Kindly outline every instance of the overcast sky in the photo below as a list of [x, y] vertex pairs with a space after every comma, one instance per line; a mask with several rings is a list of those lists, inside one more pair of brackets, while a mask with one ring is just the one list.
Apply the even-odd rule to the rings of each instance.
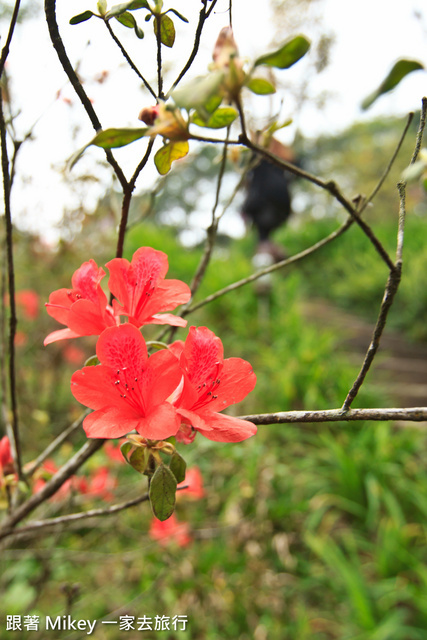
[[[421, 0], [360, 0], [356, 3], [339, 0], [320, 0], [314, 2], [300, 31], [316, 42], [321, 30], [335, 37], [330, 64], [318, 77], [311, 78], [308, 87], [310, 95], [317, 96], [326, 91], [330, 96], [322, 112], [314, 108], [314, 99], [307, 102], [299, 114], [292, 113], [293, 102], [284, 95], [282, 115], [295, 117], [295, 126], [283, 134], [291, 139], [296, 125], [306, 136], [330, 133], [349, 126], [353, 121], [385, 114], [404, 114], [420, 106], [422, 96], [427, 92], [426, 72], [417, 72], [405, 79], [395, 91], [382, 97], [366, 114], [361, 112], [360, 103], [382, 80], [397, 57], [408, 57], [427, 63], [427, 18]], [[51, 44], [41, 15], [18, 26], [8, 65], [12, 77], [16, 108], [20, 113], [16, 120], [17, 131], [22, 137], [34, 124], [34, 139], [23, 146], [17, 171], [25, 178], [18, 181], [14, 199], [15, 211], [30, 229], [42, 231], [50, 240], [57, 236], [54, 226], [61, 218], [64, 206], [72, 207], [77, 200], [54, 168], [61, 168], [69, 156], [93, 136], [93, 130], [62, 70]], [[104, 128], [112, 126], [138, 126], [137, 116], [142, 106], [153, 102], [129, 69], [100, 21], [93, 18], [84, 24], [73, 26], [68, 25], [70, 17], [88, 8], [96, 11], [95, 0], [73, 0], [72, 4], [58, 0], [58, 19], [62, 36], [74, 64], [79, 63], [81, 74]], [[255, 0], [233, 0], [233, 25], [241, 56], [251, 59], [267, 51], [273, 39], [280, 40], [276, 23], [272, 21], [268, 3], [263, 4]], [[142, 42], [131, 36], [128, 45], [132, 56], [149, 80], [155, 84], [155, 54], [150, 24], [144, 25], [143, 12], [135, 12], [136, 17], [148, 34]], [[206, 28], [202, 49], [194, 73], [204, 73], [218, 32], [228, 21], [228, 0], [219, 0], [217, 10]], [[76, 172], [92, 171], [102, 179], [101, 185], [79, 186], [80, 195], [88, 206], [94, 206], [110, 174], [94, 162], [103, 157], [100, 149], [90, 149]], [[189, 25], [180, 24], [175, 47], [164, 52], [165, 64], [173, 71], [187, 58], [192, 45], [195, 20]], [[309, 72], [310, 54], [290, 70], [278, 72], [278, 80], [299, 83]], [[129, 174], [138, 157], [138, 142], [118, 153]], [[253, 105], [256, 114], [280, 108], [280, 98], [257, 98]], [[165, 0], [165, 7], [174, 6], [190, 19], [189, 1], [176, 0], [176, 4]], [[124, 38], [134, 34], [117, 24], [116, 33]], [[108, 80], [102, 83], [97, 81], [102, 71], [109, 71]], [[155, 179], [155, 170], [148, 171], [148, 180]]]

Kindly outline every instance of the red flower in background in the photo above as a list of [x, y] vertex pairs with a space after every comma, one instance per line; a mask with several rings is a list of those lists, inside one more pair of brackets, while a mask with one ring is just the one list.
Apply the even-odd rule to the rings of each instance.
[[188, 302], [191, 296], [190, 288], [183, 282], [178, 280], [165, 280], [165, 276], [168, 270], [168, 259], [166, 254], [148, 247], [142, 247], [135, 252], [131, 262], [122, 258], [116, 258], [107, 263], [110, 274], [109, 287], [111, 291], [117, 299], [113, 301], [115, 315], [126, 315], [131, 323], [138, 327], [148, 324], [169, 324], [175, 326], [186, 326], [187, 322], [182, 318], [169, 314], [159, 314], [159, 312], [174, 310], [178, 305]]
[[105, 501], [112, 501], [115, 495], [111, 492], [117, 487], [117, 478], [115, 478], [107, 467], [101, 466], [96, 471], [91, 474], [89, 478], [82, 477], [79, 486], [80, 493], [92, 497], [98, 497]]
[[44, 341], [44, 346], [58, 340], [82, 336], [99, 335], [106, 328], [118, 324], [118, 319], [114, 317], [113, 309], [108, 305], [107, 298], [101, 287], [100, 283], [105, 275], [105, 271], [97, 266], [95, 260], [91, 260], [82, 264], [80, 268], [76, 270], [72, 277], [72, 289], [60, 289], [53, 292], [49, 297], [49, 301], [46, 305], [47, 313], [68, 328], [51, 332]]
[[85, 418], [83, 425], [88, 437], [97, 438], [118, 438], [134, 430], [144, 437], [151, 439], [160, 440], [173, 435], [179, 430], [180, 422], [175, 410], [167, 400], [180, 383], [181, 375], [177, 360], [168, 350], [160, 351], [148, 357], [145, 341], [139, 330], [129, 323], [106, 329], [99, 338], [96, 350], [100, 365], [87, 367], [74, 373], [71, 380], [71, 391], [77, 400], [95, 411]]
[[[174, 342], [169, 348], [179, 359], [184, 378], [182, 391], [178, 398], [174, 400], [174, 405], [185, 426], [183, 431], [188, 431], [188, 424], [210, 440], [222, 442], [239, 442], [255, 434], [257, 430], [255, 425], [247, 421], [218, 413], [230, 405], [241, 401], [256, 385], [256, 377], [250, 364], [240, 358], [223, 359], [223, 346], [221, 340], [211, 331], [205, 327], [191, 327], [185, 344], [180, 341]], [[176, 438], [180, 440], [179, 433]]]
[[178, 488], [184, 486], [188, 487], [181, 490], [177, 493], [177, 498], [184, 494], [185, 496], [193, 498], [197, 500], [202, 498], [206, 495], [203, 486], [203, 480], [202, 475], [198, 467], [191, 467], [186, 470], [185, 479], [184, 481], [178, 484]]
[[153, 539], [158, 541], [161, 546], [166, 546], [171, 542], [176, 542], [180, 547], [184, 547], [191, 543], [192, 539], [189, 532], [189, 526], [187, 522], [180, 523], [173, 513], [167, 520], [161, 521], [154, 517], [151, 522], [149, 533], [149, 536]]
[[[33, 494], [37, 493], [47, 484], [47, 478], [51, 478], [59, 470], [55, 462], [47, 458], [38, 472], [38, 476], [33, 485]], [[65, 481], [57, 491], [51, 496], [50, 501], [55, 502], [63, 500], [70, 495], [73, 490], [79, 492], [79, 478], [73, 475]]]
[[8, 475], [13, 472], [14, 467], [14, 463], [12, 455], [11, 450], [10, 442], [8, 437], [4, 436], [0, 441], [0, 476]]
[[109, 441], [105, 443], [104, 447], [104, 451], [107, 457], [111, 460], [116, 462], [120, 462], [124, 463], [125, 459], [121, 451], [121, 447], [125, 440], [122, 440], [116, 445]]
[[31, 290], [23, 290], [16, 292], [15, 300], [17, 305], [21, 307], [22, 310], [25, 317], [30, 320], [34, 320], [38, 317], [39, 313], [39, 296], [35, 291]]

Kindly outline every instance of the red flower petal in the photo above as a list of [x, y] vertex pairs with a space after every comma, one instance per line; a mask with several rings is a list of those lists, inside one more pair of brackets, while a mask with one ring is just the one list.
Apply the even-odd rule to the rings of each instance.
[[215, 391], [216, 398], [212, 399], [209, 403], [209, 411], [221, 411], [225, 408], [242, 400], [253, 390], [256, 384], [256, 376], [250, 363], [240, 358], [231, 358], [224, 360], [223, 367], [219, 375], [220, 383]]
[[240, 442], [256, 434], [257, 428], [253, 423], [230, 416], [211, 412], [205, 412], [201, 416], [211, 429], [206, 431], [198, 429], [204, 436], [212, 441], [221, 442]]
[[145, 366], [148, 358], [145, 341], [140, 331], [131, 324], [127, 323], [122, 325], [106, 329], [99, 337], [96, 350], [98, 358], [101, 363], [115, 370], [120, 370], [124, 369], [129, 370], [130, 375], [136, 377], [141, 372], [141, 368]]

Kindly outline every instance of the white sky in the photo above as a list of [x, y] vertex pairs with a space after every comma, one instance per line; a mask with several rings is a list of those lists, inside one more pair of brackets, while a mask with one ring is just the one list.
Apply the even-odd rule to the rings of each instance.
[[[62, 168], [70, 155], [92, 138], [93, 131], [87, 117], [69, 85], [51, 44], [42, 12], [39, 17], [18, 26], [8, 63], [15, 103], [17, 131], [22, 137], [37, 120], [32, 140], [23, 145], [17, 171], [24, 178], [17, 180], [13, 203], [18, 220], [33, 230], [41, 231], [49, 241], [57, 237], [56, 224], [60, 221], [64, 207], [73, 207], [80, 197], [89, 208], [94, 205], [109, 180], [109, 172], [95, 161], [103, 159], [102, 150], [91, 148], [72, 173], [71, 178], [85, 171], [94, 173], [101, 181], [99, 185], [87, 183], [78, 187], [76, 195], [53, 167]], [[423, 12], [424, 3], [420, 0], [360, 0], [356, 3], [342, 0], [320, 0], [313, 3], [312, 13], [322, 18], [321, 27], [336, 37], [329, 67], [309, 83], [309, 90], [315, 95], [327, 90], [332, 96], [322, 112], [312, 108], [309, 101], [296, 117], [292, 112], [293, 102], [284, 96], [283, 116], [292, 116], [305, 135], [332, 133], [349, 125], [354, 121], [391, 113], [404, 114], [420, 106], [422, 96], [427, 93], [426, 72], [416, 72], [404, 80], [395, 91], [384, 96], [365, 114], [360, 111], [359, 104], [382, 80], [398, 57], [415, 58], [427, 64], [427, 11], [423, 22], [414, 18], [414, 11]], [[126, 64], [100, 21], [93, 18], [84, 24], [69, 26], [69, 18], [88, 8], [96, 10], [95, 0], [73, 0], [72, 4], [58, 0], [58, 19], [62, 36], [74, 64], [80, 61], [80, 72], [103, 126], [140, 126], [137, 116], [141, 108], [153, 102]], [[269, 50], [272, 38], [283, 39], [276, 34], [268, 6], [255, 0], [233, 0], [233, 25], [241, 56], [251, 59]], [[149, 80], [155, 85], [155, 55], [150, 24], [145, 25], [142, 11], [134, 14], [148, 36], [141, 42], [131, 32], [116, 23], [115, 31], [123, 41], [127, 38], [130, 53]], [[205, 73], [219, 29], [228, 23], [228, 0], [219, 0], [217, 10], [206, 28], [203, 45], [194, 74]], [[174, 21], [179, 28], [176, 46], [171, 50], [164, 50], [165, 64], [177, 68], [187, 57], [193, 44], [194, 18], [190, 26]], [[138, 142], [116, 153], [129, 175], [143, 148]], [[307, 72], [310, 54], [290, 70], [277, 72], [278, 79], [299, 82]], [[255, 98], [251, 106], [257, 113], [278, 108], [280, 99]], [[174, 6], [190, 19], [189, 0], [165, 1], [165, 7]], [[315, 41], [319, 30], [309, 24], [300, 31]], [[94, 80], [102, 71], [112, 69], [107, 83], [99, 83]], [[155, 170], [148, 170], [144, 185], [155, 179]], [[283, 134], [291, 139], [295, 128], [291, 128]], [[2, 27], [2, 39], [7, 30]], [[61, 98], [55, 98], [61, 88]]]

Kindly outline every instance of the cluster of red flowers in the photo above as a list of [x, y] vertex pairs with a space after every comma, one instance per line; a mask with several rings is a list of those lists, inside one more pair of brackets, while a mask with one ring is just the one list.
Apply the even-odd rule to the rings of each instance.
[[[50, 498], [54, 502], [62, 501], [73, 493], [84, 495], [91, 498], [98, 497], [105, 501], [111, 501], [114, 497], [113, 491], [117, 485], [117, 479], [106, 466], [101, 466], [88, 476], [78, 476], [74, 475], [67, 479], [56, 493]], [[47, 459], [37, 474], [33, 487], [33, 493], [36, 493], [44, 487], [48, 479], [58, 471], [58, 467], [53, 460]]]
[[[182, 327], [186, 326], [186, 320], [167, 312], [190, 300], [191, 292], [187, 285], [179, 280], [164, 279], [169, 267], [166, 254], [144, 246], [135, 252], [131, 262], [121, 258], [112, 259], [107, 265], [110, 275], [108, 286], [114, 298], [111, 306], [100, 284], [106, 273], [92, 260], [84, 263], [72, 276], [72, 289], [60, 289], [52, 293], [46, 306], [48, 313], [66, 327], [48, 335], [44, 344], [71, 337], [98, 335], [96, 353], [100, 364], [75, 371], [71, 381], [71, 390], [77, 400], [94, 411], [84, 419], [83, 427], [89, 438], [118, 438], [134, 431], [151, 440], [162, 440], [171, 436], [184, 443], [192, 443], [197, 431], [210, 440], [224, 442], [239, 442], [255, 434], [257, 429], [252, 423], [219, 413], [224, 409], [242, 399], [255, 387], [256, 377], [249, 363], [239, 358], [224, 359], [222, 341], [206, 327], [191, 327], [186, 342], [178, 341], [149, 356], [145, 341], [139, 329], [145, 324], [166, 324]], [[121, 316], [127, 317], [127, 322], [121, 323]]]

